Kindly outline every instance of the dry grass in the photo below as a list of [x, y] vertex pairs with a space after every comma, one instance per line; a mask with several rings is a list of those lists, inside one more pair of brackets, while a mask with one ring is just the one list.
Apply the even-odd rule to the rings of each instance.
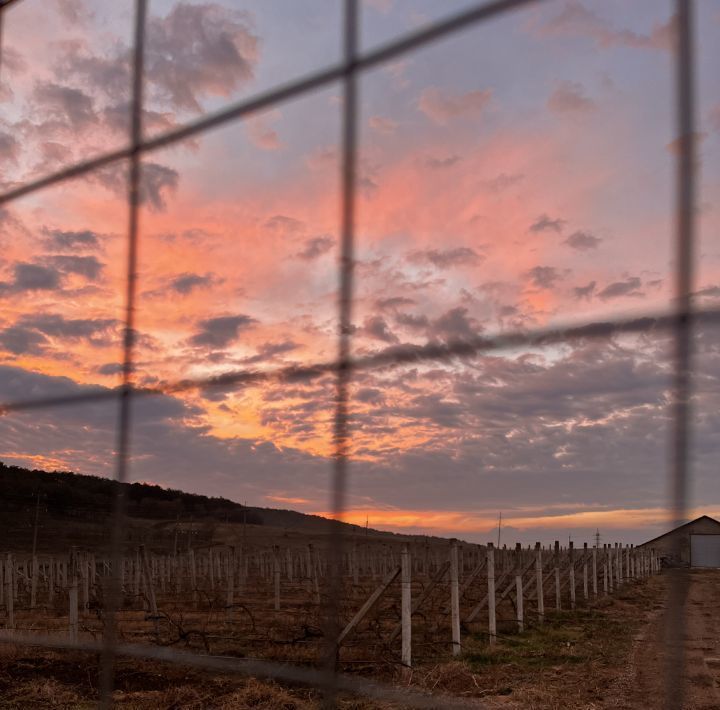
[[[428, 691], [484, 701], [494, 707], [563, 708], [599, 708], [627, 659], [633, 638], [650, 609], [658, 605], [662, 590], [654, 579], [627, 585], [618, 595], [572, 612], [549, 613], [543, 626], [529, 623], [525, 634], [513, 633], [513, 622], [500, 622], [498, 643], [491, 647], [482, 631], [464, 635], [464, 655], [458, 659], [450, 660], [445, 617], [440, 613], [431, 620], [419, 618], [414, 621], [414, 647], [417, 640], [416, 662], [410, 679], [403, 676], [394, 651], [380, 642], [394, 622], [391, 608], [378, 613], [344, 654], [343, 670]], [[281, 708], [302, 710], [320, 707], [320, 694], [314, 689], [290, 687], [269, 681], [207, 673], [149, 662], [120, 660], [116, 671], [116, 703], [121, 708]], [[222, 615], [193, 609], [173, 611], [182, 629], [199, 631], [175, 642], [177, 647], [215, 654], [271, 658], [305, 664], [316, 659], [323, 640], [311, 634], [303, 639], [300, 628], [318, 623], [311, 614], [275, 613], [266, 605], [267, 612], [256, 613], [256, 630], [239, 610], [233, 627], [227, 625]], [[97, 659], [89, 655], [32, 650], [0, 644], [0, 708], [92, 708], [97, 699]], [[153, 624], [138, 610], [123, 612], [122, 633], [127, 641], [154, 641]], [[339, 706], [354, 710], [393, 707], [386, 704], [343, 697]], [[168, 644], [178, 632], [167, 620], [161, 628], [161, 641]], [[99, 637], [101, 626], [96, 616], [85, 616], [84, 625]], [[45, 622], [63, 628], [66, 619], [49, 615]], [[436, 634], [436, 644], [422, 645]]]

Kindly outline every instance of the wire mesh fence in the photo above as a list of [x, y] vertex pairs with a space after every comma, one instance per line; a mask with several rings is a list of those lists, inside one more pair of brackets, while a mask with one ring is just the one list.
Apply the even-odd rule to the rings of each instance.
[[[132, 59], [131, 122], [126, 146], [15, 186], [0, 194], [0, 206], [123, 160], [128, 162], [125, 303], [121, 386], [115, 390], [98, 389], [67, 396], [22, 399], [0, 403], [4, 416], [19, 411], [101, 402], [118, 409], [115, 478], [120, 485], [129, 479], [133, 403], [139, 398], [203, 388], [243, 387], [266, 381], [309, 381], [331, 373], [335, 378], [334, 447], [330, 510], [335, 521], [341, 520], [345, 509], [350, 451], [350, 386], [354, 373], [379, 367], [460, 359], [512, 348], [559, 344], [589, 337], [604, 341], [618, 334], [666, 332], [674, 335], [673, 432], [669, 450], [672, 498], [668, 503], [668, 517], [677, 523], [687, 516], [694, 330], [698, 325], [718, 325], [720, 310], [696, 310], [693, 305], [695, 246], [695, 122], [693, 16], [693, 0], [675, 0], [675, 123], [678, 139], [675, 180], [675, 302], [671, 311], [533, 330], [521, 330], [424, 345], [391, 347], [378, 354], [352, 356], [354, 290], [356, 198], [358, 190], [358, 79], [364, 72], [491, 19], [544, 0], [498, 0], [482, 3], [366, 52], [358, 50], [358, 0], [344, 0], [343, 51], [341, 61], [148, 139], [143, 128], [143, 90], [147, 0], [136, 0]], [[337, 354], [333, 360], [266, 371], [234, 370], [218, 375], [168, 382], [156, 387], [138, 386], [134, 381], [138, 270], [140, 190], [143, 158], [156, 151], [338, 82], [342, 84], [341, 206]], [[160, 660], [315, 685], [324, 688], [329, 705], [340, 690], [422, 707], [436, 707], [439, 700], [336, 673], [336, 647], [329, 641], [323, 669], [311, 670], [269, 662], [234, 660], [119, 643], [115, 615], [121, 602], [120, 566], [124, 509], [123, 487], [118, 485], [112, 527], [113, 576], [106, 607], [107, 619], [102, 643], [66, 642], [50, 637], [12, 635], [12, 642], [101, 652], [102, 705], [111, 705], [114, 659], [119, 655]], [[667, 635], [668, 665], [666, 694], [670, 708], [682, 705], [683, 606], [688, 580], [681, 574], [674, 577]], [[346, 544], [343, 526], [336, 521], [333, 532], [328, 579], [330, 604], [327, 610], [327, 639], [337, 638], [342, 584], [340, 567]], [[22, 0], [6, 0], [0, 6], [0, 31], [4, 12]], [[452, 707], [454, 701], [444, 698], [443, 707]]]

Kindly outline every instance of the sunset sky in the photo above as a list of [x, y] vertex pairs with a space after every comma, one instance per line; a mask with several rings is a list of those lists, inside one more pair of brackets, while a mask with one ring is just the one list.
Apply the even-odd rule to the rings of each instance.
[[[665, 311], [673, 304], [674, 117], [672, 3], [661, 0], [550, 0], [491, 20], [363, 74], [361, 79], [354, 354], [372, 354], [392, 347]], [[347, 520], [398, 531], [454, 535], [485, 543], [503, 512], [507, 541], [588, 540], [598, 527], [605, 541], [641, 542], [665, 527], [672, 340], [666, 332], [635, 335], [358, 372], [352, 381], [352, 458]], [[143, 158], [136, 382], [149, 387], [240, 369], [260, 370], [332, 360], [336, 355], [342, 86], [332, 85]], [[0, 400], [8, 401], [119, 385], [127, 236], [127, 164], [120, 162], [0, 207]], [[320, 513], [328, 510], [334, 381], [330, 375], [307, 382], [195, 391], [137, 401], [132, 444], [131, 478], [257, 505]], [[0, 98], [0, 190], [128, 143], [132, 1], [22, 0], [4, 13]], [[150, 0], [147, 34], [144, 128], [150, 136], [341, 60], [341, 3], [337, 0], [185, 2]], [[16, 464], [113, 476], [117, 406], [104, 402], [0, 417], [0, 460]], [[720, 84], [720, 0], [696, 3], [699, 174], [697, 304], [720, 306]], [[711, 329], [698, 332], [692, 511], [719, 516], [720, 337]], [[361, 47], [369, 49], [474, 3], [445, 0], [366, 0], [361, 5]]]

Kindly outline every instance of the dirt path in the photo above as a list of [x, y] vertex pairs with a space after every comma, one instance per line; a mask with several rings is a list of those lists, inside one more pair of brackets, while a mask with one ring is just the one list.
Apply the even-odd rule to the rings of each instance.
[[[684, 691], [682, 707], [686, 710], [720, 710], [720, 570], [692, 570], [686, 605]], [[668, 691], [666, 662], [665, 624], [668, 612], [668, 593], [662, 595], [664, 601], [649, 609], [647, 623], [634, 642], [628, 665], [613, 685], [611, 694], [603, 704], [603, 708], [625, 708], [629, 710], [664, 707]], [[665, 573], [653, 581], [668, 590], [671, 582], [671, 574]]]

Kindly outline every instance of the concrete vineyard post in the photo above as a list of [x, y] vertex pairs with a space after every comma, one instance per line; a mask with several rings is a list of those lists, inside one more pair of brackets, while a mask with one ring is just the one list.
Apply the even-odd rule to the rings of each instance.
[[555, 541], [554, 548], [554, 565], [555, 587], [555, 602], [556, 610], [561, 610], [561, 591], [560, 568], [560, 556], [559, 541]]
[[77, 642], [78, 638], [78, 590], [77, 567], [77, 559], [75, 551], [72, 549], [68, 563], [69, 585], [69, 610], [68, 617], [70, 642]]
[[516, 572], [515, 576], [516, 590], [516, 605], [518, 630], [521, 634], [524, 630], [523, 588], [523, 580], [522, 551], [520, 543], [516, 543], [515, 558], [515, 564]]
[[588, 593], [588, 546], [585, 541], [583, 548], [583, 592], [584, 600], [587, 602], [589, 594]]
[[570, 597], [570, 601], [571, 609], [575, 609], [576, 605], [576, 590], [575, 579], [574, 556], [574, 543], [570, 540], [568, 553], [569, 561], [569, 575]]
[[412, 661], [411, 654], [412, 611], [411, 588], [411, 561], [409, 549], [407, 543], [403, 547], [401, 555], [401, 621], [402, 625], [401, 638], [401, 662], [405, 668], [410, 668]]
[[460, 626], [459, 595], [458, 562], [458, 545], [457, 540], [453, 539], [450, 544], [450, 564], [451, 610], [452, 640], [452, 651], [453, 655], [459, 655], [461, 651]]
[[489, 643], [493, 645], [496, 641], [496, 616], [495, 593], [495, 571], [494, 550], [493, 543], [488, 543], [487, 548], [487, 571], [488, 593], [488, 623]]
[[32, 566], [31, 589], [31, 596], [30, 605], [31, 609], [35, 609], [37, 601], [37, 591], [39, 572], [39, 568], [37, 555], [32, 555]]
[[151, 614], [156, 617], [158, 612], [155, 594], [153, 587], [151, 572], [144, 545], [140, 545], [139, 549], [144, 579], [144, 584], [148, 599]]
[[536, 542], [535, 546], [536, 554], [536, 581], [537, 597], [538, 619], [541, 624], [544, 620], [544, 601], [543, 578], [542, 551], [540, 542]]
[[273, 565], [274, 599], [274, 607], [275, 611], [279, 611], [280, 607], [280, 553], [278, 545], [273, 547]]
[[7, 618], [6, 628], [11, 630], [15, 628], [14, 609], [14, 596], [13, 592], [14, 580], [14, 562], [12, 553], [8, 553], [6, 557], [5, 570], [5, 595]]
[[597, 545], [595, 545], [592, 550], [592, 582], [593, 596], [597, 598]]

